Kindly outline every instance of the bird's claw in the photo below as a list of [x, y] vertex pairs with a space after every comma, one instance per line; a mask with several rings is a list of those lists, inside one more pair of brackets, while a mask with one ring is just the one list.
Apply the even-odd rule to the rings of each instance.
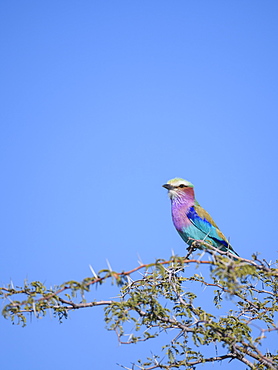
[[185, 259], [189, 259], [188, 258], [192, 253], [198, 249], [197, 245], [196, 247], [197, 242], [193, 242], [187, 249], [188, 252], [185, 258]]

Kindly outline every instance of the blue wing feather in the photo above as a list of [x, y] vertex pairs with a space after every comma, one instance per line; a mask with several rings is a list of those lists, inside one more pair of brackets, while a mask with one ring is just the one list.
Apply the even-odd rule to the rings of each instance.
[[205, 218], [200, 217], [194, 206], [192, 206], [189, 210], [187, 214], [187, 216], [191, 222], [197, 229], [203, 233], [203, 238], [205, 238], [205, 240], [213, 239], [216, 243], [216, 244], [220, 243], [228, 247], [228, 243], [223, 239], [220, 237], [217, 231], [218, 229], [214, 226]]

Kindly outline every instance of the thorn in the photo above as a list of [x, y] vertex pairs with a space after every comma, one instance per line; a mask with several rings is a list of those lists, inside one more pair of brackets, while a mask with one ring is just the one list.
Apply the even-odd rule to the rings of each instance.
[[107, 258], [106, 261], [106, 262], [110, 271], [111, 273], [112, 271], [112, 269], [110, 264]]
[[132, 332], [130, 335], [129, 333], [128, 341], [132, 341], [131, 340], [133, 336]]
[[97, 275], [94, 270], [92, 266], [90, 264], [89, 267], [93, 275], [96, 279], [98, 278]]
[[209, 236], [210, 232], [209, 230], [208, 232], [202, 240], [205, 241], [208, 236]]
[[203, 251], [202, 252], [199, 257], [198, 260], [199, 262], [201, 260], [204, 255], [206, 251], [205, 250]]
[[10, 302], [10, 303], [14, 305], [14, 302], [8, 297], [10, 296], [6, 296], [6, 297]]
[[36, 318], [38, 318], [38, 317], [35, 306], [35, 302], [32, 303], [33, 309], [33, 311]]
[[135, 280], [131, 280], [133, 279], [128, 275], [127, 274], [127, 279], [129, 287], [134, 281]]
[[138, 261], [137, 261], [141, 267], [143, 264], [142, 260], [139, 254], [137, 252]]

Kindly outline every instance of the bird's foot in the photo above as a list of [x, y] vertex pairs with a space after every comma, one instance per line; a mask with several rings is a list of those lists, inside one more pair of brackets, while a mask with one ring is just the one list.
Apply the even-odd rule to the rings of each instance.
[[196, 240], [192, 243], [192, 247], [194, 248], [194, 251], [198, 249], [202, 249], [202, 243]]
[[188, 252], [186, 256], [185, 255], [185, 259], [188, 259], [191, 254], [198, 249], [198, 245], [197, 247], [198, 242], [193, 242], [187, 249]]

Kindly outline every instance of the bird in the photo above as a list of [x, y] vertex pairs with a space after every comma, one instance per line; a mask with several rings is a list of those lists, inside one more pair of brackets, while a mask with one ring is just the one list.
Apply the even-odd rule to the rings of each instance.
[[235, 256], [239, 256], [232, 247], [227, 239], [206, 210], [202, 208], [195, 198], [194, 185], [190, 182], [181, 178], [175, 178], [170, 180], [162, 186], [167, 189], [171, 202], [171, 208], [173, 224], [181, 237], [189, 246], [189, 250], [197, 245], [199, 249], [204, 249], [206, 247], [200, 243], [192, 245], [195, 241], [203, 241], [223, 252], [228, 252]]

